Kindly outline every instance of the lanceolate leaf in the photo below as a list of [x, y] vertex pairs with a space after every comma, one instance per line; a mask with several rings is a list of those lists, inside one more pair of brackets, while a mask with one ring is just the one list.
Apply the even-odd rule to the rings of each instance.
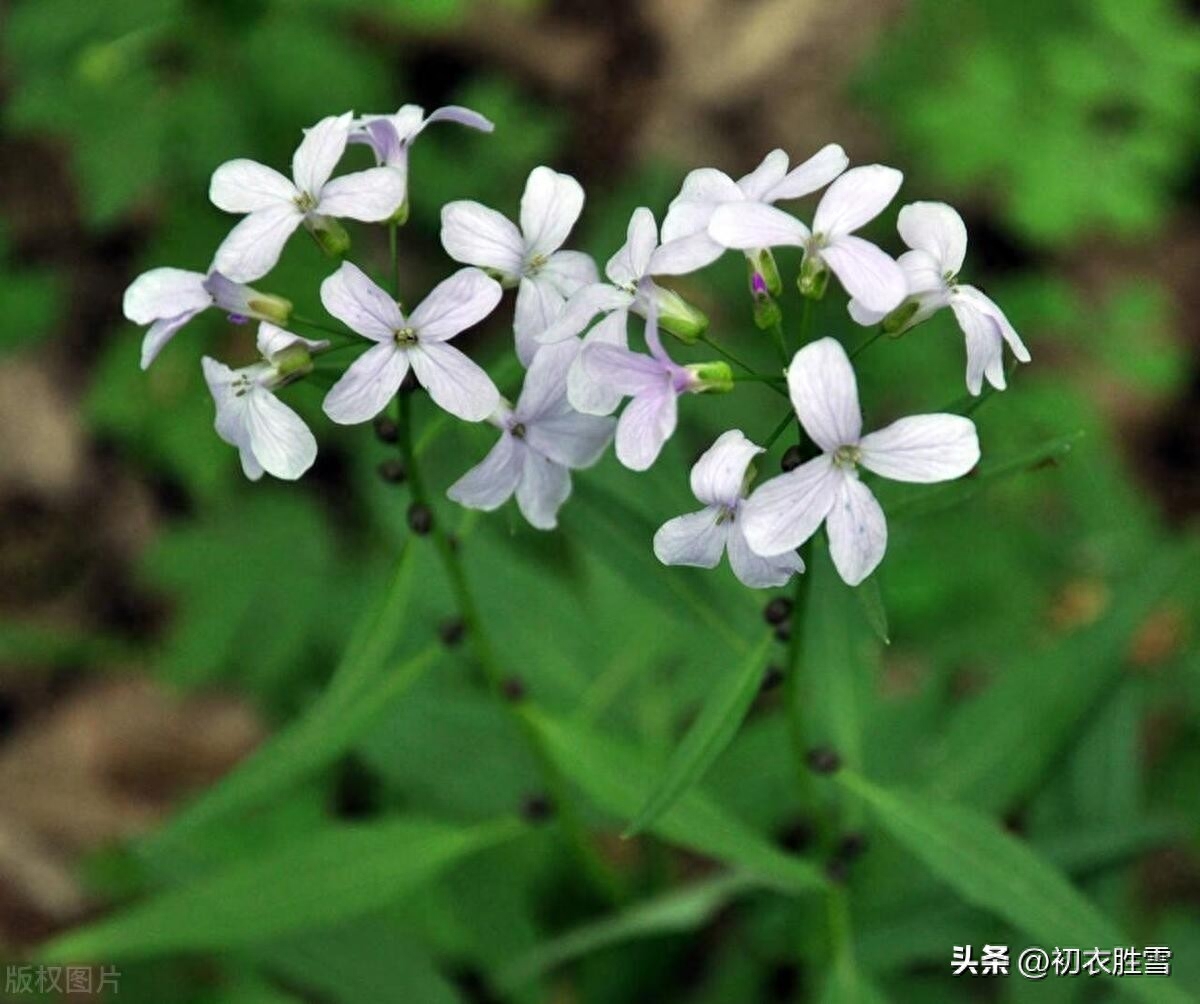
[[[1130, 944], [1119, 929], [1070, 883], [1061, 872], [990, 819], [972, 810], [911, 792], [881, 788], [849, 770], [835, 775], [838, 785], [861, 800], [891, 836], [967, 902], [994, 913], [1027, 935], [1033, 944], [1049, 950], [1054, 947], [1109, 948]], [[1155, 1004], [1180, 1004], [1190, 998], [1164, 981], [1125, 979], [1115, 985]]]
[[523, 830], [521, 824], [510, 819], [470, 828], [407, 819], [364, 826], [339, 826], [322, 829], [281, 848], [271, 848], [263, 855], [242, 861], [186, 885], [169, 890], [120, 914], [66, 935], [42, 949], [42, 958], [76, 962], [147, 957], [182, 950], [220, 949], [248, 945], [290, 933], [333, 924], [394, 902], [468, 855], [511, 838]]
[[[698, 788], [692, 788], [648, 828], [666, 840], [741, 868], [761, 881], [796, 893], [827, 888], [826, 880], [813, 865], [777, 850], [771, 843], [727, 813]], [[562, 773], [608, 813], [626, 818], [635, 814], [651, 792], [658, 773], [654, 765], [641, 758], [636, 750], [615, 739], [600, 735], [578, 725], [527, 711], [527, 718], [541, 736], [547, 753]]]
[[628, 837], [637, 834], [651, 825], [685, 793], [702, 779], [707, 770], [734, 737], [760, 688], [764, 666], [773, 639], [769, 635], [725, 679], [718, 681], [700, 713], [670, 760], [665, 772], [624, 834]]

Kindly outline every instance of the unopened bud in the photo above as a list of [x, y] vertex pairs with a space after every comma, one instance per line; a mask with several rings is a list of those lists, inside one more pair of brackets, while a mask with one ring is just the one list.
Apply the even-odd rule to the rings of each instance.
[[919, 303], [915, 300], [907, 300], [885, 317], [882, 322], [882, 327], [885, 333], [892, 336], [897, 336], [901, 334], [911, 326], [919, 309]]
[[801, 294], [807, 298], [817, 300], [822, 299], [828, 284], [829, 272], [824, 262], [819, 256], [806, 254], [803, 260], [797, 285]]
[[260, 291], [244, 284], [234, 282], [219, 272], [213, 271], [204, 279], [203, 288], [212, 297], [215, 305], [228, 313], [235, 323], [241, 323], [250, 318], [273, 323], [281, 327], [286, 326], [292, 311], [292, 302], [283, 297]]
[[705, 314], [690, 304], [674, 291], [659, 287], [655, 294], [655, 301], [659, 326], [686, 344], [694, 344], [707, 329], [709, 322]]
[[344, 227], [335, 218], [309, 213], [305, 218], [304, 224], [324, 253], [330, 257], [339, 258], [346, 254], [351, 245], [350, 236]]
[[301, 343], [294, 343], [271, 356], [271, 361], [281, 382], [288, 382], [298, 379], [311, 372], [313, 366], [311, 356], [307, 347]]
[[698, 393], [703, 392], [723, 393], [732, 391], [734, 387], [733, 374], [730, 365], [722, 360], [712, 362], [691, 364], [686, 367], [693, 379], [691, 390]]
[[286, 326], [292, 311], [292, 303], [285, 298], [271, 294], [265, 294], [254, 291], [247, 303], [247, 315], [256, 319], [270, 322], [282, 327]]
[[779, 297], [782, 293], [782, 282], [779, 271], [771, 250], [767, 248], [746, 252], [747, 263], [750, 274], [751, 292], [757, 297], [759, 293], [759, 283], [762, 292], [772, 297]]
[[759, 330], [768, 331], [782, 323], [782, 312], [775, 300], [768, 295], [755, 298], [753, 304], [753, 317], [755, 325]]

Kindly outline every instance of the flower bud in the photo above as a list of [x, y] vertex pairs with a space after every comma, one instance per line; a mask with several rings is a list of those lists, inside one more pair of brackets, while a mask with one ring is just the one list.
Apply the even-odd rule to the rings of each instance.
[[767, 331], [782, 323], [782, 312], [775, 300], [769, 295], [754, 298], [753, 309], [753, 316], [756, 327], [761, 330]]
[[305, 218], [304, 224], [324, 253], [331, 257], [340, 258], [350, 249], [351, 243], [349, 234], [339, 221], [331, 217], [309, 213]]
[[286, 326], [291, 314], [293, 306], [291, 302], [285, 298], [272, 294], [266, 294], [255, 291], [250, 291], [253, 295], [248, 299], [247, 304], [246, 316], [273, 323], [281, 327]]
[[288, 383], [300, 378], [312, 371], [313, 365], [311, 356], [308, 347], [298, 342], [292, 344], [271, 356], [271, 362], [278, 376], [279, 384]]
[[686, 344], [694, 344], [707, 329], [709, 322], [706, 315], [686, 301], [674, 291], [659, 287], [655, 290], [655, 301], [657, 308], [657, 318], [659, 326]]
[[779, 297], [782, 293], [782, 281], [773, 254], [769, 248], [764, 248], [746, 252], [747, 265], [749, 270], [752, 295], [759, 296], [757, 279], [761, 282], [762, 290], [771, 297]]
[[920, 305], [916, 300], [907, 300], [885, 317], [882, 322], [882, 327], [885, 333], [891, 336], [899, 336], [913, 324]]
[[706, 392], [723, 393], [732, 391], [734, 387], [733, 373], [729, 364], [723, 361], [716, 361], [704, 363], [690, 364], [685, 368], [689, 371], [693, 382], [690, 389], [694, 392]]
[[282, 327], [286, 326], [292, 312], [292, 303], [285, 298], [269, 293], [265, 293], [246, 285], [234, 282], [215, 270], [207, 276], [203, 283], [204, 290], [212, 297], [214, 305], [223, 310], [232, 317], [253, 319], [270, 322]]
[[803, 260], [798, 281], [798, 287], [801, 294], [807, 298], [818, 300], [822, 298], [828, 284], [829, 272], [824, 262], [819, 256], [806, 254]]
[[389, 219], [388, 222], [396, 224], [398, 226], [403, 226], [407, 222], [410, 212], [409, 202], [406, 194], [402, 203]]

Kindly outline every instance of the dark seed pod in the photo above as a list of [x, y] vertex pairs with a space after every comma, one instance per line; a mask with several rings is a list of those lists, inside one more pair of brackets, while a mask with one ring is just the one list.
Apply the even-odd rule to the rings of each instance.
[[791, 616], [793, 604], [789, 598], [780, 596], [772, 599], [764, 608], [763, 615], [767, 623], [771, 625], [779, 625]]
[[783, 453], [780, 463], [781, 468], [785, 473], [793, 470], [800, 466], [803, 462], [803, 457], [799, 445], [792, 445]]
[[790, 641], [792, 632], [792, 621], [786, 620], [775, 627], [774, 635], [777, 641], [785, 644]]
[[524, 683], [520, 677], [514, 676], [508, 676], [503, 682], [501, 686], [501, 691], [504, 697], [511, 702], [515, 703], [521, 701], [526, 695], [526, 688]]
[[834, 850], [834, 855], [839, 859], [847, 862], [857, 859], [868, 847], [867, 837], [862, 832], [853, 832], [843, 835], [838, 841]]
[[798, 854], [802, 853], [811, 847], [816, 835], [810, 820], [800, 817], [788, 824], [778, 833], [777, 842], [781, 847], [791, 853]]
[[835, 773], [841, 767], [841, 759], [839, 754], [833, 749], [827, 746], [821, 746], [810, 749], [806, 755], [806, 761], [810, 769], [817, 773], [827, 775]]
[[767, 693], [777, 688], [782, 682], [784, 678], [784, 671], [778, 664], [773, 664], [768, 666], [763, 676], [760, 687], [760, 693]]
[[442, 623], [439, 628], [439, 636], [443, 644], [447, 647], [452, 648], [460, 644], [465, 634], [465, 625], [461, 618], [453, 618]]
[[410, 528], [417, 535], [424, 536], [431, 532], [434, 524], [434, 519], [432, 511], [428, 506], [422, 503], [413, 503], [409, 508], [407, 514], [407, 521]]
[[395, 420], [385, 415], [379, 415], [374, 419], [373, 426], [377, 439], [384, 443], [391, 444], [397, 443], [399, 439], [399, 426]]
[[406, 471], [402, 462], [397, 458], [391, 458], [381, 462], [377, 467], [377, 471], [381, 479], [389, 483], [396, 484], [403, 483], [406, 479]]
[[523, 818], [532, 823], [539, 823], [548, 820], [554, 814], [554, 804], [548, 796], [539, 793], [527, 796], [523, 801], [521, 811]]

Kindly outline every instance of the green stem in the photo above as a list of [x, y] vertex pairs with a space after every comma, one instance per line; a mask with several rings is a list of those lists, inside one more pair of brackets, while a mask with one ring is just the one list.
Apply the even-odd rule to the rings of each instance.
[[769, 450], [790, 425], [794, 417], [794, 411], [789, 408], [763, 445], [764, 449]]
[[811, 339], [811, 334], [814, 316], [815, 301], [812, 297], [802, 297], [803, 301], [799, 333], [799, 347], [807, 345]]
[[808, 581], [807, 574], [800, 574], [795, 577], [791, 623], [791, 633], [789, 638], [784, 683], [784, 698], [798, 789], [802, 802], [806, 799], [809, 786], [809, 775], [806, 763], [807, 746], [805, 740], [801, 709], [799, 687], [800, 656]]
[[398, 250], [397, 241], [398, 225], [396, 219], [391, 219], [388, 225], [388, 232], [391, 269], [391, 278], [394, 298], [398, 301], [400, 297], [400, 284]]
[[769, 329], [773, 338], [783, 366], [786, 368], [789, 359], [781, 320], [776, 320]]
[[[589, 839], [566, 784], [545, 747], [538, 729], [504, 693], [506, 673], [486, 632], [460, 556], [450, 538], [435, 518], [431, 536], [448, 581], [476, 659], [491, 691], [513, 720], [538, 764], [544, 786], [556, 809], [559, 825], [587, 875], [604, 898], [613, 904], [623, 898], [617, 877], [600, 857]], [[411, 430], [410, 395], [400, 392], [399, 399], [399, 444], [413, 503], [429, 506]]]
[[849, 357], [852, 361], [886, 334], [881, 326], [878, 330], [849, 354]]
[[734, 365], [743, 370], [747, 376], [741, 377], [735, 375], [734, 380], [748, 380], [764, 382], [786, 396], [786, 392], [775, 386], [775, 382], [783, 383], [782, 378], [767, 376], [761, 374], [751, 366], [729, 351], [707, 335], [702, 335], [699, 340], [707, 345]]
[[308, 327], [336, 336], [349, 344], [357, 340], [351, 333], [342, 328], [337, 328], [292, 312], [289, 323]]
[[732, 379], [736, 382], [757, 382], [782, 387], [786, 382], [785, 378], [753, 373], [747, 373], [745, 374], [733, 374]]

